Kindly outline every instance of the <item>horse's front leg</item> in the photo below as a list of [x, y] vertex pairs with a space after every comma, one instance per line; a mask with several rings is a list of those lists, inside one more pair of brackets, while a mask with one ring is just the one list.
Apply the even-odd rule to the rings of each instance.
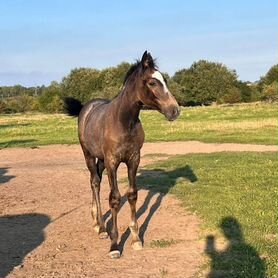
[[127, 164], [128, 170], [129, 188], [127, 194], [128, 201], [130, 205], [131, 211], [131, 219], [130, 226], [129, 226], [132, 236], [132, 246], [134, 250], [141, 250], [142, 248], [142, 243], [139, 237], [138, 232], [138, 225], [136, 217], [136, 205], [138, 193], [137, 194], [136, 175], [137, 171], [140, 160], [140, 153], [137, 154], [139, 155], [134, 156], [129, 160]]
[[107, 159], [105, 162], [110, 188], [109, 203], [111, 211], [112, 217], [112, 227], [110, 235], [111, 241], [110, 254], [109, 252], [110, 257], [114, 259], [120, 257], [120, 253], [118, 245], [118, 237], [117, 216], [120, 208], [121, 196], [118, 188], [117, 179], [117, 169], [120, 163], [116, 163], [113, 159]]

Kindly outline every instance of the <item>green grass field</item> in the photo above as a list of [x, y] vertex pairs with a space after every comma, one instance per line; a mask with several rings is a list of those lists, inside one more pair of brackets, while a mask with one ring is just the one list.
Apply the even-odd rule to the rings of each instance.
[[[182, 156], [174, 156], [169, 159], [144, 167], [138, 177], [138, 183], [141, 188], [149, 189], [156, 192], [171, 193], [175, 195], [181, 200], [184, 207], [195, 213], [202, 219], [203, 227], [203, 235], [206, 239], [206, 252], [211, 261], [209, 267], [212, 277], [262, 278], [267, 277], [277, 277], [278, 273], [278, 164], [278, 153], [218, 153], [216, 154], [198, 154]], [[229, 245], [221, 251], [217, 250], [214, 244], [220, 241]], [[217, 274], [225, 274], [221, 276], [212, 276]]]
[[[198, 154], [182, 156], [174, 156], [169, 159], [145, 167], [138, 176], [138, 184], [142, 187], [158, 192], [175, 194], [182, 202], [184, 207], [195, 213], [202, 219], [203, 227], [203, 234], [207, 246], [205, 252], [210, 260], [210, 266], [211, 278], [223, 273], [222, 277], [252, 278], [277, 277], [278, 269], [278, 153], [216, 153], [214, 154]], [[197, 140], [205, 142], [223, 142], [269, 144], [277, 144], [278, 136], [278, 104], [255, 103], [255, 104], [228, 106], [184, 108], [180, 117], [176, 122], [167, 122], [162, 115], [155, 111], [142, 111], [141, 118], [145, 130], [146, 140], [150, 142], [161, 141], [176, 141]], [[77, 120], [61, 114], [52, 115], [40, 114], [16, 114], [14, 115], [0, 115], [0, 148], [15, 147], [29, 147], [52, 144], [78, 144], [77, 133]], [[153, 242], [151, 248], [162, 248], [175, 243], [174, 238], [173, 241], [161, 241]], [[221, 251], [214, 247], [218, 240], [228, 245]]]
[[[268, 144], [277, 144], [278, 140], [278, 104], [269, 104], [258, 103], [246, 105], [209, 107], [183, 108], [182, 113], [178, 120], [173, 122], [168, 122], [162, 115], [155, 111], [141, 111], [141, 118], [144, 128], [146, 136], [146, 141], [152, 142], [159, 141], [176, 141], [197, 140], [205, 142], [226, 142], [245, 143]], [[0, 148], [23, 146], [33, 146], [53, 144], [74, 144], [78, 143], [77, 134], [77, 123], [76, 119], [68, 117], [62, 114], [49, 115], [45, 114], [16, 114], [14, 115], [0, 115]]]

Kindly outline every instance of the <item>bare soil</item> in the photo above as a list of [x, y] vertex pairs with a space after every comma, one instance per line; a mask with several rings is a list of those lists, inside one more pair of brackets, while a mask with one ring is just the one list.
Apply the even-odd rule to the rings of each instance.
[[[91, 195], [89, 183], [89, 173], [86, 168], [81, 150], [79, 146], [54, 145], [32, 149], [28, 148], [0, 149], [0, 277], [100, 277], [104, 278], [119, 277], [173, 277], [178, 278], [196, 277], [203, 260], [203, 245], [199, 237], [200, 220], [180, 206], [179, 201], [172, 196], [155, 193], [144, 190], [139, 190], [138, 211], [140, 230], [140, 235], [144, 242], [144, 248], [140, 251], [134, 251], [131, 247], [128, 227], [130, 214], [129, 207], [124, 196], [118, 222], [120, 237], [120, 245], [122, 249], [122, 257], [118, 260], [111, 260], [108, 256], [110, 239], [100, 240], [92, 227], [90, 211]], [[166, 143], [145, 143], [142, 153], [141, 167], [151, 162], [156, 158], [143, 155], [150, 154], [170, 154], [203, 153], [225, 151], [278, 151], [277, 146], [248, 145], [232, 144], [206, 144], [198, 142], [168, 142]], [[102, 184], [101, 194], [104, 216], [109, 225], [110, 216], [108, 202], [109, 186], [105, 175]], [[168, 240], [171, 244], [166, 247], [153, 244], [157, 240]], [[123, 165], [119, 170], [119, 180], [126, 176], [126, 170]], [[123, 196], [127, 187], [120, 183], [121, 192]]]

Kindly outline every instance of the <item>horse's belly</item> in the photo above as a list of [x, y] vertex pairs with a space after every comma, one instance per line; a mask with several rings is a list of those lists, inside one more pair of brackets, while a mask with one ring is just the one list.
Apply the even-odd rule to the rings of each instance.
[[92, 129], [85, 130], [84, 135], [85, 141], [84, 139], [82, 145], [89, 151], [91, 155], [97, 158], [104, 159], [104, 157], [102, 147], [102, 137], [100, 133], [96, 131], [92, 128]]

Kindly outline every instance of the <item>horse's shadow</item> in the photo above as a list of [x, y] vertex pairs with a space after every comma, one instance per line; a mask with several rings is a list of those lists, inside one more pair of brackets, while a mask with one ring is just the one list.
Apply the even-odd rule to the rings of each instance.
[[[197, 181], [197, 177], [193, 171], [190, 166], [186, 165], [186, 166], [169, 171], [166, 171], [162, 169], [153, 169], [149, 170], [145, 169], [141, 169], [137, 178], [137, 182], [138, 190], [148, 190], [147, 195], [143, 203], [137, 210], [136, 215], [138, 219], [146, 212], [151, 202], [155, 198], [153, 203], [149, 210], [149, 212], [143, 223], [139, 229], [139, 236], [143, 244], [144, 242], [144, 236], [152, 218], [157, 210], [160, 206], [164, 197], [176, 184], [178, 180], [187, 180], [193, 183]], [[130, 235], [130, 231], [128, 227], [122, 235], [119, 243], [119, 247], [122, 253], [125, 243]], [[127, 198], [128, 197], [124, 196], [121, 203], [121, 207], [127, 202]], [[112, 223], [110, 219], [107, 223], [107, 228], [110, 232]], [[105, 221], [110, 215], [110, 209], [103, 216]]]
[[0, 185], [8, 182], [12, 179], [16, 177], [12, 175], [8, 175], [9, 167], [2, 167], [4, 168], [0, 168]]

